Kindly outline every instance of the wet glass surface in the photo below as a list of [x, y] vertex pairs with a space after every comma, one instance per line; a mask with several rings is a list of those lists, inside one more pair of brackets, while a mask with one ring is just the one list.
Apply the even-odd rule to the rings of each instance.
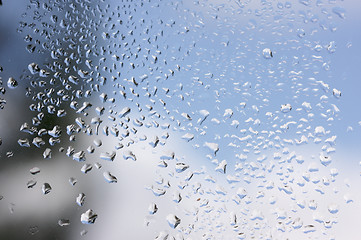
[[217, 239], [359, 239], [360, 233], [358, 213], [361, 209], [361, 112], [359, 108], [361, 85], [359, 78], [361, 58], [361, 5], [358, 1], [324, 0], [296, 0], [282, 1], [264, 0], [184, 1], [78, 0], [3, 0], [0, 6], [0, 239]]

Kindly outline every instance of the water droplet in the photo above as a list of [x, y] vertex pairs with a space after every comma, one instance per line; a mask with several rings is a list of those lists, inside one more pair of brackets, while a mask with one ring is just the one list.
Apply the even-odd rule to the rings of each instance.
[[33, 188], [37, 183], [37, 181], [33, 180], [31, 180], [27, 182], [27, 188]]
[[108, 183], [117, 183], [117, 178], [111, 174], [111, 173], [107, 171], [108, 172], [104, 172], [103, 175], [105, 179]]
[[62, 227], [65, 226], [69, 226], [70, 224], [70, 220], [66, 219], [61, 219], [59, 220], [58, 221], [58, 225]]
[[206, 142], [205, 141], [204, 146], [210, 149], [214, 154], [215, 156], [216, 154], [217, 153], [219, 149], [219, 145], [216, 143]]
[[43, 151], [43, 155], [44, 159], [48, 159], [51, 158], [52, 150], [50, 148], [46, 148], [44, 152]]
[[250, 220], [254, 221], [255, 220], [263, 220], [264, 218], [263, 213], [259, 210], [254, 210], [252, 212], [251, 211]]
[[34, 63], [32, 63], [28, 65], [28, 68], [31, 73], [32, 75], [33, 73], [33, 75], [38, 73], [40, 72], [40, 68], [39, 68], [38, 64]]
[[155, 188], [153, 186], [150, 188], [155, 196], [161, 196], [165, 194], [166, 192], [166, 190], [165, 189]]
[[104, 152], [100, 154], [100, 159], [102, 159], [108, 161], [113, 161], [116, 155], [116, 152], [114, 151], [110, 152], [112, 153]]
[[86, 197], [84, 193], [80, 193], [77, 197], [76, 199], [76, 203], [80, 206], [84, 206], [83, 205], [85, 201], [85, 197]]
[[18, 85], [18, 83], [14, 78], [10, 77], [7, 82], [7, 84], [8, 88], [13, 89], [15, 89]]
[[28, 139], [27, 138], [25, 139], [20, 139], [18, 140], [18, 144], [23, 147], [30, 147], [30, 143]]
[[76, 179], [72, 177], [70, 178], [69, 179], [69, 183], [73, 186], [77, 183], [77, 179]]
[[182, 200], [182, 196], [181, 195], [178, 191], [174, 193], [173, 196], [173, 201], [177, 203], [178, 203]]
[[34, 235], [38, 233], [39, 231], [39, 230], [38, 226], [30, 226], [28, 231], [30, 235]]
[[92, 164], [84, 164], [81, 169], [81, 173], [82, 172], [85, 174], [92, 170]]
[[328, 52], [330, 53], [334, 53], [336, 50], [336, 45], [335, 41], [331, 41], [327, 47]]
[[177, 216], [173, 214], [169, 214], [168, 216], [167, 214], [166, 220], [167, 220], [170, 227], [175, 228], [179, 225], [181, 221]]
[[281, 112], [286, 113], [290, 112], [292, 110], [292, 106], [291, 105], [287, 103], [288, 104], [282, 104], [281, 107]]
[[335, 214], [338, 213], [339, 209], [339, 208], [337, 204], [331, 204], [328, 206], [328, 210], [331, 214]]
[[86, 213], [81, 214], [81, 222], [84, 224], [93, 224], [96, 220], [98, 216], [98, 215], [93, 212], [93, 210], [89, 209], [85, 212]]
[[269, 59], [273, 57], [273, 53], [272, 52], [269, 48], [264, 48], [266, 49], [263, 49], [262, 53], [264, 58], [267, 59]]
[[148, 208], [149, 214], [153, 214], [152, 215], [156, 213], [158, 210], [158, 208], [156, 204], [155, 203], [151, 203]]
[[310, 200], [308, 205], [311, 210], [316, 210], [317, 208], [317, 202], [314, 200]]
[[166, 168], [168, 166], [167, 162], [166, 162], [163, 160], [161, 160], [158, 164], [159, 168], [160, 167]]
[[332, 162], [332, 161], [331, 157], [327, 156], [324, 156], [321, 152], [319, 159], [320, 157], [320, 161], [322, 165], [327, 166]]
[[56, 125], [57, 126], [54, 126], [52, 130], [48, 131], [48, 134], [53, 137], [56, 138], [60, 137], [61, 135], [61, 131], [62, 133], [60, 126]]
[[35, 137], [32, 142], [33, 144], [34, 145], [39, 148], [41, 148], [41, 146], [45, 145], [45, 143], [42, 138], [38, 137]]
[[44, 195], [50, 193], [50, 192], [52, 189], [49, 183], [44, 183], [42, 187], [42, 191]]
[[241, 200], [242, 199], [245, 198], [247, 196], [247, 192], [246, 189], [245, 189], [241, 187], [239, 189], [238, 187], [237, 194]]
[[194, 138], [194, 134], [188, 133], [187, 133], [183, 135], [182, 138], [183, 139], [187, 140], [188, 142], [192, 140]]
[[98, 147], [102, 146], [102, 141], [99, 139], [95, 139], [93, 142], [96, 147]]
[[184, 171], [189, 168], [189, 166], [183, 163], [176, 163], [176, 168], [175, 166], [176, 172], [180, 173]]
[[128, 107], [123, 108], [119, 113], [120, 118], [121, 117], [125, 117], [127, 115], [131, 112], [131, 109]]
[[304, 29], [297, 29], [297, 34], [299, 38], [301, 38], [305, 37], [306, 34]]
[[222, 160], [215, 169], [215, 171], [217, 171], [225, 174], [226, 172], [227, 162], [226, 160]]
[[308, 233], [315, 232], [316, 230], [314, 225], [305, 225], [303, 228], [303, 232], [307, 234]]
[[6, 152], [5, 156], [6, 154], [6, 157], [10, 158], [14, 156], [14, 153], [11, 151], [7, 151], [9, 152]]
[[341, 91], [338, 90], [334, 88], [333, 91], [333, 96], [337, 98], [340, 98], [341, 96]]
[[125, 160], [129, 160], [129, 159], [134, 161], [138, 160], [137, 159], [133, 152], [129, 150], [128, 150], [124, 152], [123, 157]]
[[30, 173], [33, 175], [35, 175], [39, 173], [40, 173], [40, 169], [37, 167], [32, 167], [34, 168], [30, 169]]
[[333, 14], [334, 13], [342, 19], [345, 19], [346, 17], [346, 10], [344, 8], [338, 7], [333, 7], [332, 10]]
[[352, 203], [353, 201], [352, 195], [348, 193], [347, 192], [344, 196], [344, 201], [345, 199], [346, 203]]
[[86, 160], [85, 156], [85, 152], [84, 151], [80, 151], [78, 152], [73, 154], [73, 160], [80, 162], [84, 161]]
[[167, 240], [169, 236], [169, 234], [167, 232], [163, 231], [159, 232], [160, 233], [156, 236], [155, 240]]

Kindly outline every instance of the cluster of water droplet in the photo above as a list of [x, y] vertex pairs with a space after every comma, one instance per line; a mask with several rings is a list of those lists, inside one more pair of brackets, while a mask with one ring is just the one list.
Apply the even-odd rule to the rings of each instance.
[[[146, 142], [150, 152], [166, 149], [156, 162], [158, 179], [145, 188], [154, 194], [146, 218], [147, 226], [152, 227], [152, 219], [159, 217], [170, 226], [168, 230], [156, 229], [160, 234], [155, 239], [166, 239], [170, 234], [179, 240], [183, 236], [200, 236], [206, 239], [247, 238], [270, 239], [272, 235], [297, 236], [298, 232], [319, 236], [327, 232], [337, 221], [334, 216], [339, 211], [338, 204], [328, 203], [328, 208], [320, 207], [323, 196], [333, 196], [332, 188], [338, 175], [330, 156], [335, 150], [336, 135], [331, 132], [332, 122], [339, 118], [337, 104], [342, 92], [331, 88], [324, 78], [331, 70], [329, 56], [337, 50], [335, 41], [322, 42], [311, 39], [321, 31], [336, 30], [310, 11], [296, 14], [290, 2], [274, 4], [263, 0], [260, 8], [252, 12], [245, 0], [219, 4], [196, 1], [189, 3], [174, 1], [122, 1], [116, 7], [103, 1], [96, 4], [86, 1], [55, 0], [50, 3], [32, 0], [24, 19], [17, 30], [24, 36], [28, 53], [44, 55], [49, 59], [42, 63], [29, 63], [28, 68], [26, 95], [33, 101], [28, 108], [35, 114], [30, 122], [24, 122], [19, 128], [26, 136], [18, 140], [19, 146], [40, 148], [44, 159], [53, 159], [62, 156], [70, 158], [82, 174], [89, 174], [95, 168], [103, 172], [102, 176], [107, 183], [118, 184], [118, 177], [112, 163], [122, 159], [135, 165], [139, 158], [136, 146]], [[178, 147], [167, 143], [173, 139], [181, 139], [202, 154], [202, 159], [192, 161], [171, 149]], [[81, 223], [94, 224], [98, 216], [91, 208], [80, 214]], [[158, 202], [161, 198], [169, 199], [175, 204], [173, 213], [166, 213]], [[321, 30], [302, 28], [304, 22], [320, 23]], [[79, 193], [75, 201], [82, 210], [85, 202], [85, 193]], [[52, 194], [51, 182], [41, 185], [42, 194]], [[334, 14], [344, 19], [344, 11], [329, 4]], [[11, 89], [18, 87], [18, 82], [10, 76], [6, 86]], [[70, 219], [59, 219], [59, 226], [69, 226]], [[297, 31], [288, 25], [291, 18], [300, 27]], [[279, 40], [274, 43], [262, 36], [278, 36]], [[37, 181], [33, 179], [27, 183], [27, 188], [35, 188]], [[313, 149], [311, 154], [303, 154], [306, 145]], [[68, 180], [73, 187], [78, 181], [74, 176]], [[301, 4], [307, 7], [312, 5], [311, 1], [301, 0]], [[41, 171], [35, 167], [29, 171], [34, 176]], [[77, 138], [89, 145], [85, 148], [78, 143]], [[0, 108], [7, 102], [0, 97]], [[5, 93], [4, 87], [0, 87], [0, 94]], [[311, 212], [313, 219], [307, 218]]]

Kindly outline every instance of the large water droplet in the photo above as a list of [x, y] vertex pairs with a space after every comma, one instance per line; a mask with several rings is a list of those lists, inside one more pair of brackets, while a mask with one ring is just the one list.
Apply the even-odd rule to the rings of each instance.
[[175, 228], [179, 225], [181, 221], [177, 216], [173, 214], [169, 214], [168, 216], [167, 214], [166, 220], [167, 220], [170, 227]]
[[7, 86], [11, 89], [15, 89], [18, 85], [18, 83], [14, 78], [10, 77], [7, 82]]
[[42, 187], [42, 190], [43, 194], [47, 194], [50, 193], [50, 192], [52, 189], [49, 183], [44, 183]]
[[81, 214], [81, 222], [84, 224], [93, 224], [96, 220], [98, 216], [96, 213], [94, 213], [92, 209], [88, 209], [85, 213]]

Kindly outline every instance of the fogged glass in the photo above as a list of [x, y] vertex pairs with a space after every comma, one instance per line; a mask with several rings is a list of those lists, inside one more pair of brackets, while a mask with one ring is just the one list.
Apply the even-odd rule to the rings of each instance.
[[286, 1], [264, 0], [153, 0], [15, 0], [2, 0], [0, 8], [0, 239], [132, 239], [194, 239], [360, 239], [360, 228], [361, 116], [359, 107], [361, 86], [359, 74], [361, 59], [361, 5], [358, 1], [326, 0], [293, 0]]

